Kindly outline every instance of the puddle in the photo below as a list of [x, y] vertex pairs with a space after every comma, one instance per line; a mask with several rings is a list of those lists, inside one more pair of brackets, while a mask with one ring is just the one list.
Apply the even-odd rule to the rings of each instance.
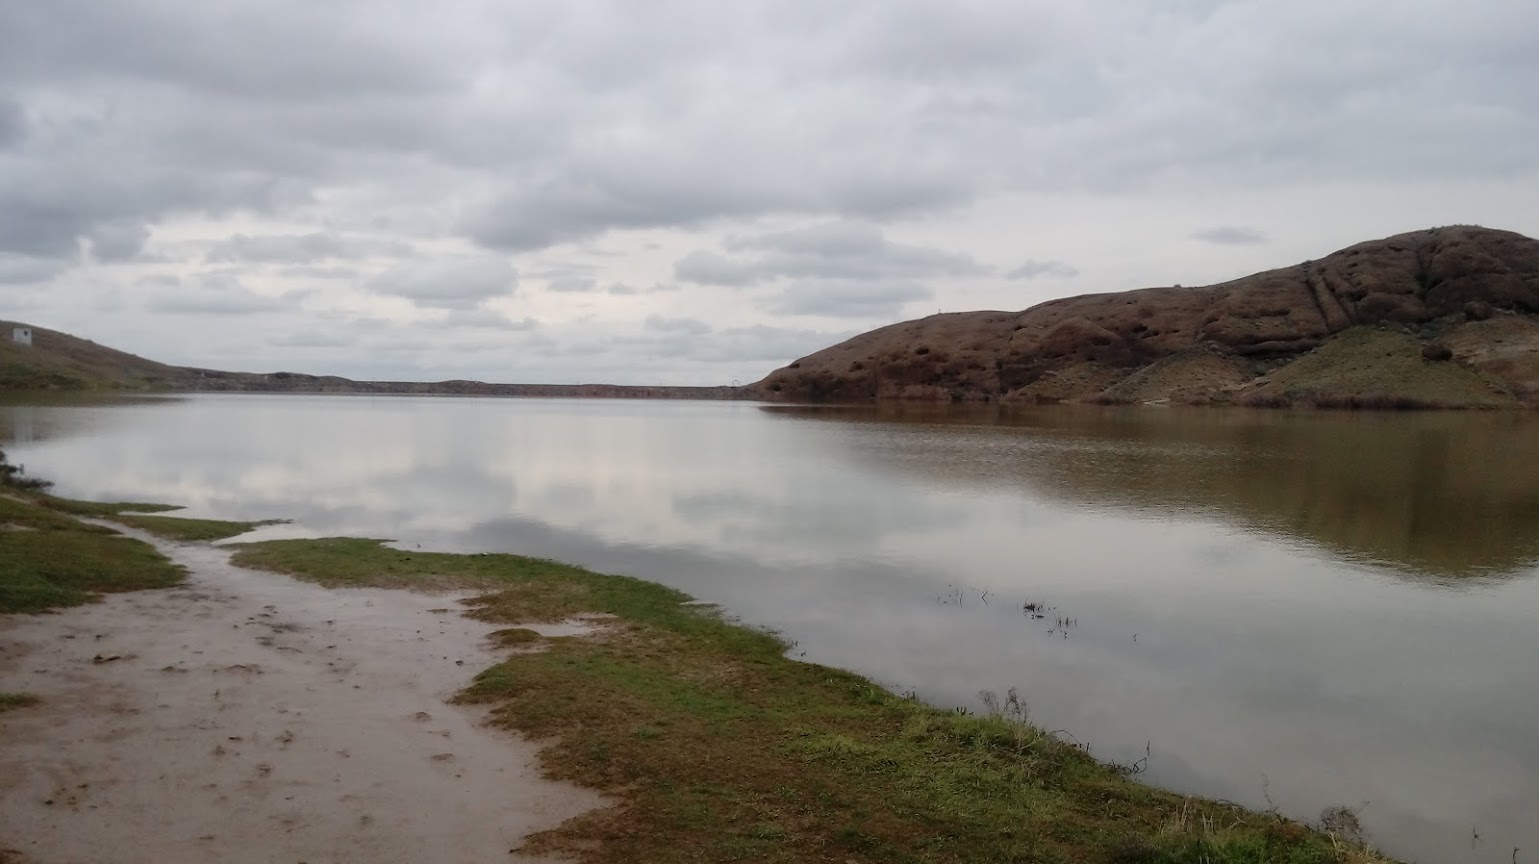
[[[465, 594], [427, 594], [379, 589], [327, 589], [230, 565], [228, 551], [213, 546], [169, 544], [126, 531], [159, 547], [191, 573], [183, 587], [110, 596], [98, 604], [43, 616], [0, 616], [0, 690], [35, 693], [43, 704], [0, 716], [0, 811], [6, 815], [0, 849], [15, 850], [26, 864], [215, 860], [239, 864], [278, 861], [332, 862], [519, 861], [508, 852], [527, 835], [603, 804], [592, 791], [539, 778], [534, 744], [482, 725], [483, 713], [444, 702], [499, 657], [484, 639], [496, 626], [467, 619], [454, 610]], [[581, 635], [597, 626], [590, 620], [529, 626], [545, 635]]]

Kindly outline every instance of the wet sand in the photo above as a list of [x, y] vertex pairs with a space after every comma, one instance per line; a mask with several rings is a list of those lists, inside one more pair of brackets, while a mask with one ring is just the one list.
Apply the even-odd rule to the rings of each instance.
[[325, 589], [282, 576], [235, 568], [218, 546], [167, 543], [125, 530], [155, 544], [190, 572], [183, 587], [110, 596], [100, 603], [42, 616], [0, 616], [0, 690], [37, 694], [43, 703], [0, 715], [0, 851], [25, 864], [78, 864], [189, 861], [254, 862], [502, 862], [530, 860], [510, 852], [523, 837], [603, 804], [593, 792], [539, 778], [533, 744], [482, 725], [482, 712], [444, 702], [499, 656], [484, 639], [496, 627], [462, 617], [457, 596], [372, 589]]

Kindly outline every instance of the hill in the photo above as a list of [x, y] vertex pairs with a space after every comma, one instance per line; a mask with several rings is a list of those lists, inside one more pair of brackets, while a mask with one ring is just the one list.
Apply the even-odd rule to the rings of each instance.
[[[63, 333], [18, 322], [0, 321], [0, 390], [85, 389], [169, 389], [187, 385], [195, 377], [192, 370], [165, 365]], [[14, 328], [26, 328], [32, 331], [33, 344], [19, 345], [11, 339]]]
[[[71, 335], [18, 322], [0, 321], [0, 391], [73, 390], [124, 390], [169, 392], [285, 392], [310, 393], [435, 394], [562, 398], [638, 398], [717, 399], [752, 398], [747, 388], [606, 385], [602, 384], [566, 385], [503, 384], [463, 380], [432, 382], [386, 381], [359, 381], [337, 376], [322, 376], [291, 372], [247, 373], [167, 365], [110, 348]], [[17, 344], [11, 337], [14, 327], [32, 330], [32, 345]]]
[[874, 400], [1156, 402], [1275, 405], [1309, 404], [1327, 407], [1496, 407], [1539, 403], [1539, 239], [1475, 226], [1456, 226], [1413, 232], [1351, 246], [1320, 259], [1203, 288], [1173, 286], [1051, 300], [1021, 312], [947, 313], [880, 328], [802, 358], [751, 386], [760, 397], [774, 401], [861, 402]]

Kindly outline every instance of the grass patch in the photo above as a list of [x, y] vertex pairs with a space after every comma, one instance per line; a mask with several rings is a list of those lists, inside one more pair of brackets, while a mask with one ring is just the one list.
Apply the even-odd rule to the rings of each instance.
[[0, 713], [31, 706], [36, 704], [41, 700], [37, 697], [31, 694], [0, 692]]
[[83, 523], [31, 498], [7, 493], [0, 496], [0, 613], [35, 612], [90, 602], [100, 593], [167, 587], [181, 582], [183, 571], [145, 543], [118, 534], [110, 529]]
[[37, 503], [46, 508], [71, 515], [98, 518], [114, 518], [123, 513], [157, 513], [178, 510], [183, 508], [173, 505], [139, 502], [99, 502], [83, 501], [61, 498], [50, 495], [40, 495], [35, 498]]
[[483, 589], [472, 615], [512, 625], [600, 612], [616, 616], [600, 635], [549, 640], [546, 652], [517, 654], [480, 674], [460, 699], [492, 706], [494, 721], [547, 744], [541, 755], [545, 774], [602, 790], [619, 804], [531, 837], [523, 851], [568, 856], [584, 862], [707, 861], [952, 862], [1173, 862], [1314, 864], [1369, 860], [1359, 847], [1340, 847], [1324, 834], [1278, 817], [1150, 788], [1007, 712], [977, 716], [938, 709], [892, 693], [850, 672], [789, 660], [775, 635], [738, 625], [666, 586], [513, 555], [449, 555], [392, 549], [376, 540], [334, 539], [249, 543], [237, 551], [236, 563], [286, 572], [321, 584]]
[[112, 517], [116, 521], [146, 531], [160, 537], [180, 541], [213, 541], [237, 536], [263, 526], [280, 524], [286, 520], [230, 521], [147, 515], [122, 514]]
[[505, 647], [525, 647], [541, 642], [544, 637], [536, 631], [526, 628], [516, 628], [499, 629], [488, 634], [488, 638], [500, 646]]
[[1316, 349], [1270, 374], [1270, 382], [1248, 396], [1247, 404], [1261, 406], [1271, 401], [1327, 408], [1384, 410], [1511, 407], [1517, 403], [1511, 396], [1496, 392], [1491, 383], [1474, 371], [1456, 363], [1432, 361], [1423, 356], [1424, 343], [1407, 333], [1358, 326], [1336, 335]]

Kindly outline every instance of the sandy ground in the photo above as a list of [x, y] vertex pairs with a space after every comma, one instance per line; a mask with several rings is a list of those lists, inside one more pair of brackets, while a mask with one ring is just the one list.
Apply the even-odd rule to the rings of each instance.
[[184, 587], [111, 596], [100, 603], [43, 616], [0, 616], [0, 690], [36, 694], [44, 702], [0, 716], [0, 859], [37, 864], [164, 862], [503, 862], [529, 860], [510, 852], [530, 832], [548, 828], [602, 803], [595, 793], [539, 778], [533, 744], [484, 726], [479, 712], [444, 701], [497, 659], [484, 637], [494, 627], [460, 616], [456, 596], [371, 589], [332, 590], [229, 565], [227, 551], [208, 545], [153, 542], [192, 574]]

